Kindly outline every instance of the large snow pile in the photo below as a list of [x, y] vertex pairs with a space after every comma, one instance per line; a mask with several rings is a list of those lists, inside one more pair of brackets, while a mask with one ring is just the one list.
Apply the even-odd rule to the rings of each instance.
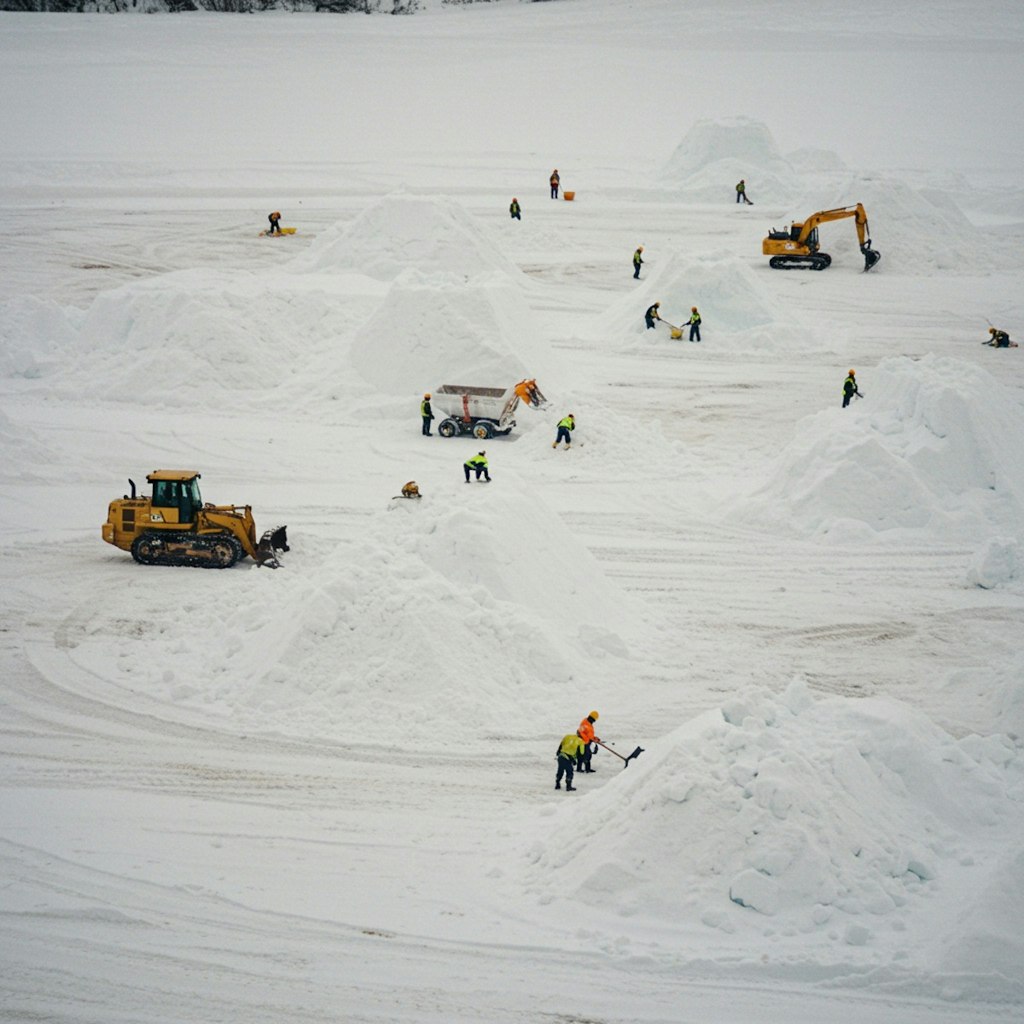
[[898, 539], [926, 530], [932, 539], [957, 537], [974, 542], [983, 537], [1004, 536], [1020, 540], [1024, 535], [1024, 406], [1018, 392], [999, 383], [984, 370], [958, 360], [929, 355], [917, 361], [906, 358], [889, 359], [857, 378], [867, 397], [844, 410], [839, 407], [840, 389], [836, 389], [836, 407], [799, 421], [794, 439], [769, 466], [755, 492], [733, 504], [740, 519], [792, 529], [808, 537], [833, 534], [861, 540], [886, 533]]
[[179, 603], [173, 623], [152, 629], [153, 611], [135, 600], [131, 588], [109, 594], [80, 648], [61, 653], [52, 670], [69, 673], [64, 657], [86, 672], [86, 682], [112, 670], [124, 687], [180, 707], [180, 714], [221, 718], [254, 733], [331, 737], [348, 742], [390, 742], [400, 721], [402, 743], [458, 734], [466, 749], [507, 732], [532, 735], [549, 729], [553, 688], [571, 697], [584, 682], [589, 693], [631, 656], [629, 644], [648, 636], [641, 612], [557, 516], [510, 474], [494, 485], [433, 484], [421, 502], [393, 501], [389, 514], [368, 517], [357, 538], [342, 542], [326, 537], [294, 541], [285, 572], [236, 571], [228, 581], [247, 598], [236, 606], [225, 600], [217, 617], [208, 614], [222, 574], [197, 573], [188, 599]]
[[297, 257], [293, 265], [295, 270], [329, 272], [342, 270], [361, 273], [382, 280], [392, 280], [408, 267], [434, 272], [445, 272], [465, 279], [477, 274], [497, 271], [521, 280], [521, 273], [500, 251], [499, 246], [484, 227], [452, 199], [438, 196], [418, 196], [398, 191], [381, 198], [348, 224], [337, 224], [316, 238], [309, 251]]
[[540, 344], [541, 331], [518, 286], [511, 284], [506, 276], [494, 273], [465, 282], [444, 274], [422, 272], [409, 269], [394, 282], [376, 313], [356, 332], [351, 358], [355, 370], [379, 392], [405, 394], [434, 389], [443, 383], [506, 388], [525, 377], [537, 378], [549, 387], [555, 383], [557, 361], [548, 347]]
[[881, 699], [813, 698], [804, 683], [795, 680], [781, 697], [754, 689], [668, 734], [585, 802], [560, 811], [559, 824], [528, 850], [527, 885], [542, 900], [582, 901], [623, 915], [657, 920], [665, 930], [707, 929], [704, 944], [748, 949], [752, 934], [786, 936], [790, 956], [832, 945], [832, 960], [850, 956], [849, 950], [904, 934], [906, 966], [983, 973], [990, 999], [1020, 993], [1024, 942], [1015, 921], [1024, 908], [1024, 861], [1011, 838], [1024, 828], [1024, 763], [1010, 740], [999, 736], [955, 740], [909, 706]]
[[68, 310], [51, 301], [26, 295], [0, 304], [0, 377], [21, 377], [32, 379], [45, 376], [52, 372], [69, 350], [73, 351], [82, 314], [80, 310]]
[[380, 300], [377, 296], [347, 290], [342, 283], [238, 271], [191, 270], [167, 274], [101, 293], [83, 315], [79, 310], [39, 307], [35, 317], [22, 317], [20, 325], [26, 350], [51, 338], [50, 359], [35, 366], [57, 393], [103, 401], [142, 401], [150, 405], [195, 409], [205, 401], [215, 405], [229, 391], [239, 400], [248, 395], [254, 401], [311, 402], [309, 380], [332, 381], [345, 377], [336, 339], [351, 331]]
[[702, 337], [715, 344], [772, 349], [790, 347], [805, 336], [799, 315], [795, 315], [764, 282], [764, 276], [755, 274], [747, 261], [730, 256], [698, 260], [680, 254], [661, 259], [657, 270], [634, 291], [614, 303], [597, 318], [592, 328], [598, 335], [630, 339], [638, 345], [669, 340], [666, 324], [658, 325], [656, 334], [647, 330], [643, 312], [656, 301], [660, 302], [659, 314], [668, 324], [683, 326], [689, 321], [692, 306], [697, 306], [702, 316]]
[[750, 199], [756, 203], [780, 203], [792, 198], [801, 183], [793, 166], [782, 156], [768, 126], [745, 116], [715, 120], [700, 120], [693, 125], [671, 156], [662, 171], [663, 180], [678, 186], [689, 199], [710, 202], [735, 201], [734, 185], [742, 178], [746, 181]]
[[[891, 266], [902, 274], [927, 275], [935, 271], [985, 271], [997, 263], [990, 253], [991, 241], [972, 224], [949, 196], [933, 189], [917, 189], [898, 179], [883, 176], [833, 175], [826, 188], [820, 180], [813, 191], [805, 191], [790, 204], [784, 227], [792, 220], [801, 221], [816, 211], [863, 204], [867, 215], [872, 246], [883, 255], [878, 269], [883, 272]], [[819, 229], [821, 248], [840, 264], [862, 265], [853, 219], [823, 224]]]

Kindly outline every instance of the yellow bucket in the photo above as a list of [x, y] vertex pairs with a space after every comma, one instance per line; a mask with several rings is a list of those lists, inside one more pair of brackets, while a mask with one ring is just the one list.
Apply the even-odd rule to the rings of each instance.
[[670, 337], [673, 339], [681, 339], [683, 335], [682, 329], [675, 327], [670, 327]]
[[564, 200], [569, 201], [573, 201], [575, 197], [575, 191], [564, 191], [563, 194]]

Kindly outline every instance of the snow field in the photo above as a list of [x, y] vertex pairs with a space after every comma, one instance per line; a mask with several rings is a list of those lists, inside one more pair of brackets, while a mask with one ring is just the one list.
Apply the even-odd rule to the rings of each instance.
[[[370, 1020], [671, 1020], [826, 1019], [912, 1021], [1014, 1019], [1021, 1006], [1024, 666], [1019, 648], [1023, 482], [1020, 364], [975, 344], [966, 297], [996, 295], [999, 322], [1019, 307], [1006, 287], [1020, 268], [959, 212], [956, 196], [985, 207], [991, 197], [945, 174], [875, 173], [824, 138], [746, 117], [702, 117], [658, 173], [639, 167], [632, 133], [649, 140], [655, 116], [620, 118], [600, 86], [623, 57], [618, 37], [572, 72], [591, 93], [532, 105], [529, 90], [553, 91], [535, 63], [657, 9], [672, 31], [635, 36], [664, 56], [697, 25], [718, 25], [730, 12], [698, 4], [680, 29], [675, 5], [495, 5], [493, 34], [478, 35], [489, 11], [440, 12], [396, 30], [351, 26], [361, 49], [280, 18], [281, 38], [304, 40], [312, 68], [392, 67], [388, 91], [364, 82], [368, 98], [404, 96], [423, 136], [340, 169], [302, 164], [301, 145], [346, 146], [344, 132], [281, 124], [297, 181], [321, 191], [326, 227], [267, 249], [104, 289], [84, 308], [19, 294], [0, 308], [6, 622], [5, 860], [9, 914], [1, 937], [18, 968], [10, 987], [26, 1014], [68, 1014], [85, 998], [105, 1020], [142, 1015], [158, 992], [160, 1022], [200, 991], [227, 1021], [323, 1020], [343, 1007]], [[260, 529], [287, 519], [293, 548], [280, 571], [145, 571], [97, 539], [105, 501], [158, 465], [202, 469], [205, 498], [252, 500]], [[486, 442], [419, 437], [419, 396], [445, 383], [508, 385], [535, 376], [552, 406], [520, 410], [514, 435]], [[848, 221], [822, 229], [835, 266], [823, 275], [773, 274], [759, 250], [770, 224], [863, 200], [884, 261], [865, 276]], [[626, 770], [604, 750], [574, 796], [551, 792], [555, 744], [593, 706], [617, 751], [647, 748]], [[458, 100], [467, 66], [506, 80], [502, 59], [517, 61], [519, 118], [470, 119]], [[118, 171], [117, 184], [195, 188], [213, 248], [239, 227], [187, 170]], [[680, 327], [695, 304], [705, 317], [701, 346], [644, 329], [642, 311], [655, 300]], [[477, 166], [434, 140], [480, 121]], [[779, 60], [760, 30], [722, 35], [757, 54], [748, 77]], [[495, 482], [463, 484], [461, 460], [486, 446]], [[269, 39], [247, 18], [241, 54], [263, 73]], [[571, 452], [551, 451], [555, 421], [571, 409], [580, 421]], [[549, 202], [542, 187], [554, 160], [579, 203]], [[386, 150], [384, 119], [370, 110], [348, 130]], [[610, 153], [595, 160], [581, 143], [598, 108]], [[839, 410], [840, 383], [851, 364], [869, 397]], [[196, 82], [215, 80], [234, 49], [211, 44]], [[105, 198], [91, 192], [60, 220], [85, 228]], [[629, 280], [629, 254], [642, 241], [654, 256], [640, 283]], [[891, 33], [918, 31], [920, 12], [886, 11]], [[777, 982], [807, 997], [802, 1013], [779, 1012]], [[5, 187], [34, 188], [21, 164], [0, 168]], [[828, 6], [829, 23], [849, 31], [866, 15]], [[110, 165], [99, 160], [67, 181], [105, 181]], [[529, 169], [532, 192], [507, 187], [510, 167]], [[756, 207], [735, 207], [732, 184], [743, 176]], [[953, 33], [937, 42], [942, 65], [965, 44]], [[445, 49], [443, 88], [421, 73]], [[390, 500], [413, 477], [423, 501]], [[511, 225], [504, 210], [516, 192], [526, 219]], [[242, 118], [214, 164], [249, 131]], [[813, 102], [786, 94], [805, 125]], [[799, 28], [808, 55], [826, 34]], [[937, 335], [948, 303], [958, 323]]]

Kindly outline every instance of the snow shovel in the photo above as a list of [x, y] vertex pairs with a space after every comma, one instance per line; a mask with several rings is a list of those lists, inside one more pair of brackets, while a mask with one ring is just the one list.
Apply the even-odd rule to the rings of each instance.
[[628, 766], [629, 761], [637, 757], [645, 750], [638, 745], [635, 749], [628, 757], [624, 757], [616, 751], [595, 738], [594, 742], [617, 757], [624, 761], [624, 767]]

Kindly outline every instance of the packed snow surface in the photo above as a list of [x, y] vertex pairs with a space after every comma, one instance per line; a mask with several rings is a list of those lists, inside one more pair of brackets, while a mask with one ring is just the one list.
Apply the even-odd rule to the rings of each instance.
[[[797, 8], [702, 2], [583, 0], [577, 3], [433, 5], [412, 18], [306, 16], [112, 18], [3, 15], [0, 186], [7, 231], [0, 267], [1, 762], [0, 1020], [104, 1021], [657, 1022], [1010, 1022], [1024, 1013], [1024, 356], [983, 345], [990, 321], [1020, 337], [1024, 195], [1017, 178], [1024, 23], [1017, 3], [816, 5], [813, 26]], [[244, 561], [227, 571], [139, 566], [99, 537], [108, 506], [157, 468], [199, 470], [205, 501], [250, 504], [259, 530], [287, 523], [291, 548], [277, 572]], [[508, 437], [423, 437], [419, 402], [445, 384], [505, 389], [534, 377], [550, 404], [518, 408]], [[760, 248], [769, 227], [862, 201], [883, 262], [865, 275], [852, 219], [822, 226], [827, 273], [772, 272]], [[572, 792], [554, 790], [555, 748], [592, 708], [602, 745]], [[485, 449], [493, 482], [465, 482], [463, 461]], [[703, 317], [701, 343], [670, 338], [696, 305]], [[558, 420], [576, 415], [571, 448], [552, 449]], [[842, 381], [853, 367], [864, 397], [840, 408]], [[547, 178], [556, 166], [574, 201], [549, 199]], [[295, 235], [259, 238], [274, 208]], [[642, 312], [657, 300], [665, 322], [647, 331]], [[755, 206], [734, 203], [743, 177]], [[414, 479], [423, 499], [396, 497]]]

